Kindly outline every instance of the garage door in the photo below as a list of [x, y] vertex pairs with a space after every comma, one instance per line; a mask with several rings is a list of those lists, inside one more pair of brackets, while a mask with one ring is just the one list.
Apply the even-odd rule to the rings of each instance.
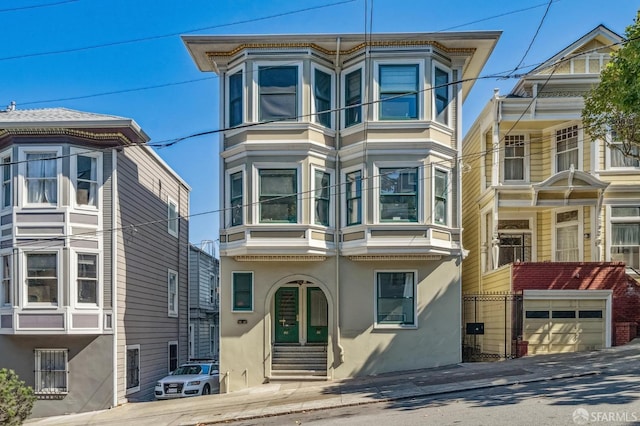
[[599, 349], [605, 347], [606, 332], [605, 328], [606, 300], [546, 300], [524, 299], [524, 321], [523, 339], [528, 342], [528, 354], [551, 353], [572, 352]]

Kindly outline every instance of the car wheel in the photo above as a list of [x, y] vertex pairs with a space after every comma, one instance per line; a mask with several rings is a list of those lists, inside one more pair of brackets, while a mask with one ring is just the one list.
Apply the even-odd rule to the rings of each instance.
[[205, 384], [202, 391], [202, 395], [210, 395], [211, 393], [210, 385], [209, 384]]

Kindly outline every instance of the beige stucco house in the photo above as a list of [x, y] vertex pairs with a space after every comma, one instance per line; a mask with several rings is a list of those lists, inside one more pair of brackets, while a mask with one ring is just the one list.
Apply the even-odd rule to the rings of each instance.
[[461, 152], [461, 105], [495, 45], [500, 32], [447, 32], [439, 33], [216, 36], [188, 36], [182, 37], [199, 70], [219, 75], [221, 190], [220, 254], [221, 258], [220, 347], [221, 391], [233, 391], [280, 379], [331, 379], [452, 364], [460, 361], [461, 227], [458, 159]]
[[[620, 47], [621, 37], [603, 26], [599, 26], [562, 50], [520, 79], [509, 94], [501, 95], [496, 92], [468, 132], [463, 142], [463, 209], [464, 245], [470, 252], [463, 265], [463, 280], [465, 324], [477, 324], [483, 328], [465, 327], [464, 345], [469, 351], [503, 356], [593, 349], [624, 343], [635, 336], [640, 296], [637, 284], [625, 274], [640, 267], [640, 225], [640, 165], [636, 159], [623, 156], [614, 135], [607, 141], [591, 140], [581, 121], [585, 93], [599, 82], [600, 72], [610, 59], [610, 53]], [[497, 294], [515, 295], [500, 299]]]

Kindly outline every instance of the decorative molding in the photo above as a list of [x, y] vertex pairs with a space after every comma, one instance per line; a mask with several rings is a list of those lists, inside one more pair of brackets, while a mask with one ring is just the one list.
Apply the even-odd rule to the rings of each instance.
[[267, 262], [290, 262], [325, 261], [327, 258], [327, 256], [312, 255], [311, 256], [303, 255], [242, 255], [238, 256], [234, 256], [234, 260], [241, 262], [254, 262], [258, 261]]
[[43, 135], [50, 136], [54, 135], [58, 136], [62, 135], [67, 136], [71, 136], [99, 141], [112, 140], [117, 140], [126, 145], [133, 145], [134, 143], [130, 139], [120, 132], [110, 133], [98, 133], [66, 128], [29, 128], [21, 129], [13, 128], [11, 129], [4, 129], [0, 130], [0, 138], [11, 135], [32, 135], [39, 136]]
[[441, 260], [442, 256], [440, 255], [432, 255], [424, 254], [426, 255], [417, 254], [413, 255], [407, 254], [409, 255], [360, 255], [348, 256], [348, 259], [354, 261], [389, 261], [412, 260], [429, 260], [436, 261]]

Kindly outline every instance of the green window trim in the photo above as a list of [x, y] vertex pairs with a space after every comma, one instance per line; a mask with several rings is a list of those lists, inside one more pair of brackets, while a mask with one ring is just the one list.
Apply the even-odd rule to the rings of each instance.
[[376, 272], [376, 325], [393, 325], [398, 326], [413, 327], [417, 326], [417, 319], [415, 299], [416, 295], [416, 281], [417, 277], [415, 272]]
[[232, 272], [232, 311], [237, 312], [248, 312], [253, 311], [253, 272]]

